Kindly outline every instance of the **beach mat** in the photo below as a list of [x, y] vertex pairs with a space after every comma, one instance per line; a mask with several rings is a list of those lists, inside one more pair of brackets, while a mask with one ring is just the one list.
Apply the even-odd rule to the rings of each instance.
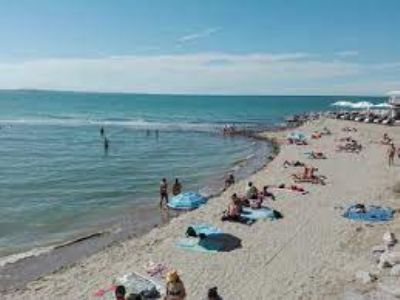
[[383, 222], [391, 220], [393, 218], [394, 210], [391, 208], [387, 207], [383, 207], [371, 205], [365, 205], [365, 208], [366, 212], [359, 212], [357, 209], [357, 205], [351, 205], [346, 211], [343, 215], [343, 217], [353, 220], [359, 221], [374, 222]]
[[274, 220], [279, 218], [277, 212], [267, 207], [263, 207], [259, 209], [254, 209], [247, 207], [243, 207], [242, 210], [241, 216], [248, 219], [252, 220], [267, 219]]
[[241, 247], [241, 240], [233, 235], [224, 233], [220, 233], [218, 234], [213, 234], [201, 239], [197, 238], [187, 238], [177, 241], [176, 246], [182, 249], [192, 251], [208, 253], [227, 252], [232, 251], [236, 249]]
[[162, 283], [155, 280], [149, 279], [137, 273], [133, 272], [116, 279], [116, 283], [106, 289], [101, 289], [95, 292], [94, 296], [98, 299], [107, 300], [115, 300], [115, 289], [117, 285], [121, 285], [125, 286], [126, 290], [126, 295], [133, 294], [137, 294], [142, 295], [143, 299], [159, 299], [161, 294], [162, 287]]
[[194, 236], [198, 236], [201, 234], [208, 236], [214, 234], [218, 234], [222, 233], [222, 230], [212, 225], [203, 223], [198, 223], [196, 224], [192, 224], [188, 227], [187, 234], [190, 230], [191, 231], [196, 235]]

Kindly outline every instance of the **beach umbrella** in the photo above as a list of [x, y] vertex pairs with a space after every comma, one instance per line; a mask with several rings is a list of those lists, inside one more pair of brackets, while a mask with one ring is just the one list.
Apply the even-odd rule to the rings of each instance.
[[198, 207], [207, 202], [207, 198], [203, 196], [198, 193], [192, 192], [186, 192], [175, 196], [171, 198], [169, 202], [168, 203], [168, 207], [174, 209], [189, 210], [198, 208]]

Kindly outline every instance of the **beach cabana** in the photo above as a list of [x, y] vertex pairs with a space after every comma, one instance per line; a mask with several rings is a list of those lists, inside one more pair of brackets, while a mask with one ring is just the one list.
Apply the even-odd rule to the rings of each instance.
[[392, 91], [388, 93], [389, 97], [388, 103], [390, 107], [390, 115], [393, 119], [400, 120], [400, 91]]

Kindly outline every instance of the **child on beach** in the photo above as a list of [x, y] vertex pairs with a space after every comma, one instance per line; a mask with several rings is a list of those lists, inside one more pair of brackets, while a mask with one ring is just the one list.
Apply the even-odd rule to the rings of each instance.
[[174, 271], [169, 272], [166, 277], [166, 295], [164, 299], [165, 300], [184, 300], [186, 297], [186, 293], [184, 285], [177, 272], [178, 271], [172, 270]]

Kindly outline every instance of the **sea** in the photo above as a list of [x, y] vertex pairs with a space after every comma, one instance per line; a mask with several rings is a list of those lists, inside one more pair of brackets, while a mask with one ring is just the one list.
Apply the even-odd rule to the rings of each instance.
[[[271, 145], [267, 142], [243, 136], [224, 137], [222, 130], [225, 125], [234, 125], [238, 128], [267, 129], [282, 123], [287, 116], [307, 112], [320, 112], [369, 103], [378, 105], [386, 100], [382, 97], [312, 96], [223, 96], [155, 95], [63, 92], [20, 90], [8, 91], [0, 91], [0, 286], [29, 280], [47, 271], [51, 271], [82, 256], [89, 255], [113, 242], [145, 232], [168, 221], [173, 214], [160, 214], [158, 189], [160, 180], [165, 177], [171, 186], [175, 178], [179, 178], [185, 191], [195, 191], [207, 196], [214, 195], [221, 191], [224, 176], [233, 172], [239, 179], [248, 176], [263, 165], [271, 152]], [[20, 260], [27, 257], [35, 257], [37, 265], [43, 265], [55, 249], [65, 249], [73, 244], [75, 249], [66, 249], [70, 254], [68, 259], [54, 259], [50, 267], [26, 271], [26, 261], [21, 265]], [[108, 151], [104, 147], [104, 137], [109, 141]], [[84, 246], [75, 245], [86, 240]], [[1, 276], [5, 274], [13, 274], [6, 278]], [[97, 241], [88, 242], [90, 237]], [[104, 136], [100, 132], [104, 128]]]

